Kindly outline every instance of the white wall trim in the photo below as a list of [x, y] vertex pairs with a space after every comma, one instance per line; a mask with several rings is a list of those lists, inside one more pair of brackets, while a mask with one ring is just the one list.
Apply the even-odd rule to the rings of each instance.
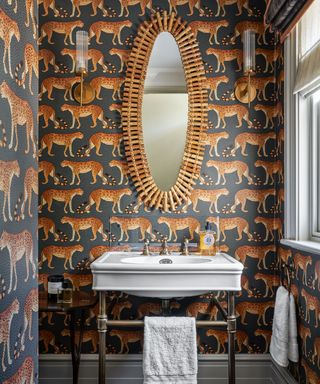
[[272, 369], [274, 373], [274, 381], [277, 382], [287, 384], [297, 384], [297, 382], [293, 377], [288, 370], [288, 369], [278, 366], [274, 363], [272, 365]]
[[[269, 354], [238, 354], [236, 357], [236, 366], [237, 384], [297, 384], [287, 370], [275, 367]], [[142, 367], [142, 355], [106, 355], [106, 362], [107, 377], [106, 384], [142, 384], [143, 380]], [[55, 384], [58, 382], [64, 384], [72, 384], [72, 368], [70, 355], [45, 354], [39, 357], [39, 363], [40, 375], [39, 384]], [[199, 367], [198, 380], [198, 384], [227, 384], [227, 355], [222, 354], [220, 355], [198, 355]], [[96, 384], [98, 372], [98, 354], [83, 354], [81, 357], [79, 384]]]
[[320, 242], [314, 241], [301, 241], [286, 239], [282, 239], [281, 238], [280, 243], [286, 246], [299, 250], [315, 254], [319, 254], [320, 256]]

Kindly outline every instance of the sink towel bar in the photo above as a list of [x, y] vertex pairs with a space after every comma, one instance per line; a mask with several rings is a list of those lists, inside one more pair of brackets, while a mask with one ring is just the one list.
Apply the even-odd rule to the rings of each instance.
[[[223, 309], [218, 301], [214, 297], [213, 302], [217, 306], [225, 321], [210, 321], [200, 320], [196, 321], [196, 327], [225, 327], [228, 334], [228, 384], [236, 384], [235, 375], [235, 343], [236, 325], [235, 302], [235, 292], [229, 290], [227, 293], [228, 298], [227, 302], [228, 306], [227, 311]], [[99, 291], [99, 313], [97, 322], [99, 335], [99, 384], [105, 384], [106, 374], [105, 366], [106, 348], [106, 334], [108, 326], [117, 327], [144, 327], [144, 320], [108, 320], [106, 312], [106, 291]]]

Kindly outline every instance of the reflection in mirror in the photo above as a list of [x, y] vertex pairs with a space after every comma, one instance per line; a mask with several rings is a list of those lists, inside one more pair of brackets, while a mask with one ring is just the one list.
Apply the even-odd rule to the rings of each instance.
[[147, 70], [142, 108], [142, 116], [143, 136], [146, 154], [152, 176], [157, 186], [163, 191], [168, 191], [176, 182], [183, 157], [186, 140], [188, 120], [188, 95], [186, 92], [186, 84], [184, 71], [179, 51], [178, 46], [173, 36], [168, 32], [161, 32], [156, 40], [150, 58]]
[[144, 95], [142, 117], [144, 142], [148, 161], [151, 173], [157, 186], [164, 191], [168, 191], [175, 183], [178, 176], [183, 156], [186, 139], [188, 112], [188, 94], [177, 94], [159, 93], [157, 94], [148, 94]]

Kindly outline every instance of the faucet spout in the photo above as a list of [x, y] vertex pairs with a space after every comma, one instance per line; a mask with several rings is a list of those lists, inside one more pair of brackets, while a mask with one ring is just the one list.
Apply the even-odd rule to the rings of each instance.
[[150, 251], [149, 247], [150, 241], [147, 239], [145, 239], [144, 243], [144, 247], [142, 253], [142, 255], [146, 256], [150, 256]]
[[160, 251], [160, 255], [169, 255], [171, 254], [168, 248], [167, 239], [167, 237], [164, 237], [162, 242], [162, 246]]
[[185, 237], [182, 248], [181, 255], [188, 256], [189, 256], [189, 240], [186, 238]]

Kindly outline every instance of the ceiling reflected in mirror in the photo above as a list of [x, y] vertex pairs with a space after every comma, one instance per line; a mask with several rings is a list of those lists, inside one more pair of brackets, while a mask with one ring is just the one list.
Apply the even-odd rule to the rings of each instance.
[[144, 93], [187, 93], [186, 81], [181, 58], [178, 46], [172, 34], [168, 32], [161, 32], [158, 36], [153, 47], [148, 66], [147, 76], [146, 74]]

